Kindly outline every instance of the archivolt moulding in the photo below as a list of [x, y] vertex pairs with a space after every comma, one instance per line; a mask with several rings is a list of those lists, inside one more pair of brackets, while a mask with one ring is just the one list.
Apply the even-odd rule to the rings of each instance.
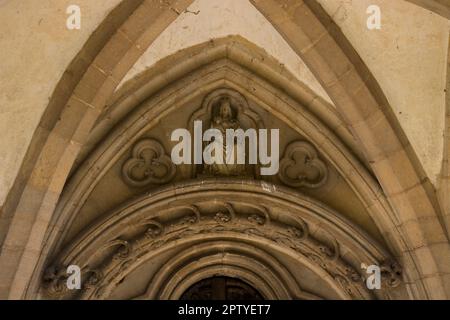
[[[294, 277], [281, 263], [265, 251], [243, 243], [223, 241], [200, 243], [188, 251], [182, 251], [165, 264], [166, 270], [180, 270], [171, 275], [161, 269], [147, 285], [147, 291], [135, 299], [179, 299], [182, 293], [193, 284], [209, 277], [212, 273], [216, 275], [237, 277], [246, 281], [263, 294], [266, 299], [290, 299], [294, 297], [305, 299], [316, 299], [320, 298], [302, 290]], [[265, 270], [265, 272], [254, 274], [258, 270]], [[228, 271], [231, 265], [234, 271]]]
[[[232, 41], [229, 48], [225, 40], [225, 44], [211, 51], [211, 55], [217, 54], [218, 50], [233, 57], [233, 60], [223, 60], [221, 54], [219, 57], [211, 56], [220, 59], [205, 66], [189, 74], [183, 79], [168, 86], [156, 96], [152, 96], [106, 137], [103, 141], [78, 170], [66, 187], [57, 209], [60, 222], [56, 223], [67, 228], [71, 225], [70, 221], [83, 204], [95, 186], [117, 160], [135, 144], [143, 133], [154, 127], [163, 116], [180, 108], [185, 103], [206, 92], [211, 92], [218, 88], [228, 87], [252, 99], [259, 105], [284, 121], [294, 130], [306, 137], [316, 147], [320, 146], [321, 151], [339, 172], [369, 209], [374, 220], [381, 230], [390, 230], [388, 221], [394, 217], [384, 199], [380, 188], [369, 173], [347, 149], [345, 145], [322, 123], [307, 111], [303, 106], [274, 87], [256, 74], [244, 68], [233, 62], [245, 52], [245, 46]], [[124, 140], [120, 137], [130, 137]], [[143, 86], [140, 91], [147, 89]], [[202, 50], [203, 55], [207, 54]]]
[[[310, 104], [316, 98], [297, 88], [285, 73], [279, 73], [270, 57], [255, 60], [254, 47], [244, 41], [233, 39], [224, 39], [209, 47], [196, 47], [191, 57], [193, 61], [185, 61], [186, 65], [179, 65], [173, 70], [168, 69], [167, 76], [172, 81], [169, 85], [166, 77], [163, 81], [150, 71], [150, 75], [157, 78], [146, 78], [148, 74], [143, 75], [144, 81], [127, 93], [134, 99], [118, 101], [117, 111], [130, 103], [136, 107], [133, 113], [129, 114], [93, 151], [88, 159], [79, 167], [66, 187], [57, 209], [53, 225], [56, 227], [47, 234], [47, 250], [54, 256], [61, 250], [61, 244], [74, 218], [95, 186], [120, 157], [131, 148], [146, 131], [155, 126], [162, 117], [175, 110], [196, 97], [201, 96], [218, 88], [226, 87], [237, 91], [277, 117], [303, 136], [307, 137], [337, 169], [368, 209], [372, 218], [382, 232], [390, 232], [396, 224], [395, 217], [386, 201], [379, 186], [368, 171], [364, 168], [335, 134], [305, 108], [302, 103]], [[402, 252], [404, 243], [398, 234], [389, 239], [390, 249], [395, 252]], [[38, 285], [41, 273], [36, 271], [33, 284]], [[146, 102], [137, 107], [135, 106], [137, 96]], [[43, 256], [37, 269], [42, 270], [45, 261]], [[94, 130], [93, 140], [101, 130]], [[407, 273], [407, 278], [413, 276], [414, 270], [413, 274]], [[283, 84], [283, 90], [278, 89]]]
[[[107, 299], [124, 278], [149, 259], [156, 259], [162, 252], [178, 247], [190, 248], [197, 244], [226, 240], [235, 242], [236, 249], [245, 244], [261, 249], [269, 247], [287, 254], [306, 266], [328, 282], [342, 298], [370, 299], [376, 297], [389, 298], [391, 294], [387, 288], [399, 285], [400, 273], [384, 272], [385, 286], [380, 292], [374, 293], [367, 290], [359, 267], [362, 263], [382, 265], [386, 263], [395, 264], [386, 251], [353, 225], [328, 208], [298, 193], [277, 187], [275, 193], [266, 191], [257, 181], [215, 180], [185, 183], [164, 188], [157, 192], [129, 203], [111, 214], [78, 238], [57, 257], [43, 279], [43, 286], [48, 294], [61, 298]], [[54, 270], [62, 270], [73, 263], [85, 270], [83, 290], [79, 296], [65, 290], [60, 291], [66, 278]], [[160, 288], [163, 297], [175, 297], [166, 291], [181, 293], [180, 290]], [[333, 237], [330, 242], [320, 236], [322, 230]], [[299, 296], [298, 290], [294, 290], [289, 297]], [[192, 282], [188, 282], [176, 285], [184, 288]]]
[[[367, 197], [365, 198], [369, 201], [368, 199], [376, 199], [375, 204], [371, 203], [370, 205], [378, 206], [381, 211], [380, 215], [382, 216], [380, 219], [376, 220], [381, 227], [382, 230], [388, 232], [395, 232], [396, 229], [394, 228], [395, 224], [392, 217], [389, 217], [389, 209], [386, 209], [384, 201], [383, 203], [378, 203], [379, 196], [375, 190], [376, 188], [370, 191], [372, 184], [368, 183], [365, 190], [360, 193]], [[27, 289], [25, 289], [29, 284], [28, 280], [31, 275], [31, 271], [28, 270], [31, 268], [28, 268], [27, 263], [29, 263], [28, 259], [22, 259], [18, 269], [19, 271], [23, 271], [23, 273], [18, 272], [14, 279], [10, 281], [12, 284], [12, 288], [10, 296], [15, 297], [22, 297]], [[311, 21], [316, 24], [321, 25], [317, 18], [317, 14], [305, 10], [308, 19], [304, 19], [304, 23], [308, 25], [306, 27], [300, 26], [297, 28], [292, 28], [292, 32], [287, 35], [294, 35], [295, 37], [290, 37], [291, 40], [297, 40], [301, 44], [311, 44], [306, 41], [301, 41], [304, 37], [298, 37], [300, 31], [310, 30], [314, 31], [314, 28], [307, 28], [311, 26]], [[412, 248], [409, 244], [408, 237], [407, 239], [408, 234], [398, 234], [395, 240], [392, 241], [391, 245], [396, 249], [395, 251], [399, 253], [408, 252]], [[343, 51], [339, 46], [339, 41], [337, 47], [333, 41], [327, 41], [324, 45], [324, 49], [331, 49], [329, 50], [324, 50], [325, 53], [335, 50], [338, 56], [347, 57], [351, 55]], [[143, 46], [146, 47], [150, 43], [152, 39], [157, 36], [166, 25], [167, 24], [162, 23], [155, 23], [154, 25], [150, 24], [149, 27], [148, 33], [150, 32], [155, 37], [150, 37], [150, 40]], [[98, 96], [108, 96], [107, 94], [103, 94], [103, 92], [109, 93], [109, 90], [98, 90], [92, 99], [86, 99], [90, 102], [94, 102], [96, 106], [101, 106], [102, 109], [106, 98], [101, 98]], [[340, 63], [336, 64], [329, 63], [327, 64], [322, 61], [325, 59], [319, 60], [320, 56], [316, 61], [323, 63], [323, 65], [328, 65], [324, 68], [324, 72], [320, 72], [319, 75], [324, 82], [328, 73], [329, 74], [333, 71], [331, 67], [334, 66], [346, 66], [347, 64]], [[124, 50], [124, 51], [119, 58], [115, 59], [115, 62], [111, 64], [111, 66], [105, 74], [109, 74], [111, 70], [119, 65], [123, 69], [122, 59], [121, 59], [124, 55], [129, 56], [125, 53], [131, 52], [131, 47], [135, 48], [134, 47], [134, 43], [130, 42], [127, 47], [128, 50]], [[50, 147], [56, 145], [50, 138], [48, 141], [46, 137], [42, 139], [46, 141], [45, 147], [42, 152], [43, 158], [49, 154], [50, 152], [54, 152], [54, 149]], [[68, 169], [66, 169], [66, 166], [61, 165], [55, 166], [53, 167], [64, 167], [56, 172], [55, 176], [61, 181], [61, 188], [64, 180], [68, 173]], [[29, 212], [32, 217], [41, 216], [37, 214], [43, 211], [40, 203], [33, 205]], [[41, 164], [39, 162], [37, 166], [33, 165], [34, 171], [38, 176], [44, 175], [48, 175], [48, 171], [40, 169], [46, 168]], [[414, 267], [412, 262], [408, 267], [410, 269], [410, 279], [419, 279], [419, 272]], [[159, 13], [163, 16], [162, 21], [166, 16], [172, 19], [166, 19], [167, 21], [171, 21], [175, 19], [175, 17], [164, 15], [167, 12], [174, 14], [168, 7], [166, 11], [159, 10], [154, 16], [160, 18]], [[133, 19], [129, 19], [126, 25], [139, 25], [135, 23], [142, 16], [146, 17], [146, 15], [132, 15]], [[114, 46], [107, 46], [102, 55], [99, 55], [99, 57], [108, 57], [112, 52], [110, 48], [114, 48]], [[281, 22], [277, 21], [276, 26], [278, 27], [282, 27], [285, 25], [290, 28], [290, 24], [285, 20]], [[56, 164], [61, 164], [66, 158], [60, 157], [55, 157], [56, 159], [50, 162]], [[71, 116], [64, 115], [62, 123], [65, 124], [74, 124], [73, 120], [67, 120], [67, 118]], [[32, 248], [31, 243], [28, 242], [20, 244], [26, 246], [26, 252], [31, 253]], [[50, 240], [50, 247], [52, 247], [55, 242], [54, 235], [45, 237], [45, 240]], [[14, 217], [14, 221], [12, 222], [17, 222], [18, 228], [13, 230], [19, 230], [24, 227], [20, 222], [19, 218]], [[81, 85], [89, 87], [89, 80], [83, 79], [80, 83]], [[350, 92], [347, 88], [339, 91], [345, 93], [341, 95], [341, 99], [345, 99], [346, 95], [344, 94]], [[371, 90], [367, 89], [367, 85], [365, 83], [362, 89], [364, 89], [371, 94], [377, 89]], [[422, 290], [419, 288], [416, 296], [424, 296], [423, 289]], [[38, 148], [32, 148], [30, 149], [41, 150], [44, 144], [37, 143]], [[23, 197], [26, 200], [30, 200], [32, 196], [26, 193]], [[142, 30], [137, 31], [132, 28], [130, 29], [137, 32], [136, 38], [142, 34]], [[39, 261], [37, 268], [38, 272], [37, 271], [38, 275], [40, 271], [40, 266], [42, 266], [42, 261]], [[83, 135], [87, 132], [84, 131], [89, 131], [90, 127], [88, 124], [87, 127], [89, 129], [80, 130]], [[50, 180], [44, 187], [47, 189], [51, 182], [55, 182], [56, 178], [54, 180]], [[328, 40], [327, 36], [321, 36], [324, 34], [316, 32], [322, 38], [321, 40], [325, 39]], [[20, 259], [21, 252], [19, 253], [13, 258], [16, 260]], [[68, 142], [63, 148], [57, 149], [65, 151], [67, 147], [70, 143]], [[410, 204], [414, 202], [410, 200], [411, 197], [404, 200], [404, 202], [408, 202]], [[58, 220], [58, 227], [62, 228], [57, 217], [51, 221], [56, 222], [53, 220]], [[318, 55], [314, 55], [308, 60], [313, 62], [313, 59]], [[252, 1], [254, 4], [255, 2], [262, 3], [260, 2], [268, 3], [267, 1]], [[48, 246], [43, 249], [43, 252], [48, 252]], [[409, 159], [405, 156], [405, 163], [409, 163]], [[51, 102], [58, 101], [58, 100], [55, 95], [54, 100], [53, 98]], [[281, 15], [273, 15], [276, 17], [282, 19]], [[357, 170], [356, 169], [357, 175], [361, 174], [361, 171]], [[402, 172], [413, 172], [411, 171], [403, 170], [399, 170]], [[94, 69], [95, 65], [91, 65], [90, 70]], [[100, 85], [95, 85], [94, 88], [100, 88]], [[313, 41], [314, 45], [320, 42], [318, 41]], [[154, 21], [161, 22], [161, 19], [156, 19]], [[119, 72], [119, 77], [122, 77], [124, 75]], [[138, 9], [145, 9], [145, 6], [142, 6]], [[92, 61], [94, 59], [89, 57], [88, 61]], [[2, 261], [8, 261], [8, 256]], [[72, 159], [69, 156], [69, 162], [70, 164]], [[64, 222], [67, 221], [66, 217], [63, 218]], [[125, 65], [129, 64], [129, 61], [126, 61]], [[353, 62], [351, 65], [353, 66], [357, 63]], [[59, 233], [59, 230], [57, 230], [53, 233]], [[70, 139], [64, 139], [65, 141], [70, 141]], [[306, 3], [314, 2], [316, 1], [309, 1]], [[145, 10], [139, 10], [142, 12], [146, 12]], [[99, 84], [104, 84], [102, 80]], [[66, 154], [66, 153], [61, 152], [61, 155]], [[42, 243], [45, 243], [44, 239], [42, 239]], [[430, 291], [430, 296], [435, 296], [431, 293]], [[9, 275], [13, 272], [8, 271]], [[54, 130], [52, 133], [56, 132], [58, 130]], [[390, 135], [390, 137], [395, 137], [394, 135]], [[41, 243], [41, 239], [39, 239], [39, 244]], [[417, 259], [411, 260], [417, 262]], [[329, 18], [326, 14], [325, 18]], [[112, 30], [109, 34], [113, 34]], [[55, 212], [55, 216], [59, 215]], [[114, 40], [118, 37], [113, 37]], [[39, 158], [36, 155], [35, 159]], [[413, 210], [416, 207], [412, 206]], [[331, 60], [325, 60], [325, 62], [329, 61]], [[113, 28], [114, 31], [117, 28]], [[109, 43], [115, 43], [114, 41]], [[101, 60], [100, 58], [95, 60]], [[317, 72], [318, 68], [315, 68]], [[84, 121], [86, 117], [82, 119]], [[17, 225], [15, 223], [11, 225]], [[424, 192], [425, 196], [423, 198], [427, 195]], [[337, 32], [338, 36], [340, 34]], [[82, 144], [84, 141], [82, 139]], [[402, 182], [400, 180], [400, 185]], [[27, 189], [29, 186], [27, 184]], [[431, 256], [433, 253], [431, 251]], [[14, 277], [14, 272], [12, 276]], [[72, 89], [69, 90], [72, 92]], [[160, 9], [159, 7], [156, 9]], [[61, 88], [64, 86], [60, 86]], [[64, 160], [60, 160], [63, 158]], [[26, 176], [28, 177], [28, 173]], [[41, 257], [44, 255], [40, 255]], [[438, 296], [442, 296], [442, 294]], [[348, 47], [351, 48], [351, 46]], [[109, 61], [109, 59], [106, 60]], [[361, 90], [363, 92], [365, 91]], [[48, 120], [48, 118], [45, 119]], [[59, 137], [59, 135], [56, 136]], [[410, 258], [412, 257], [408, 256]]]

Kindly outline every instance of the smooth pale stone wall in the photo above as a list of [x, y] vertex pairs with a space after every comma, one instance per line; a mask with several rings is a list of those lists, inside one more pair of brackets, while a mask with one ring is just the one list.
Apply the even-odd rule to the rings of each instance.
[[248, 1], [238, 0], [197, 0], [187, 9], [190, 13], [179, 16], [173, 24], [163, 32], [138, 61], [123, 80], [121, 85], [165, 57], [185, 48], [209, 41], [211, 39], [225, 37], [229, 35], [240, 35], [255, 44], [263, 48], [302, 81], [321, 97], [331, 103], [330, 99], [317, 80], [304, 63], [296, 54], [282, 37], [263, 15]]
[[[108, 14], [121, 0], [94, 1], [90, 0], [19, 0], [0, 0], [0, 133], [0, 206], [2, 205], [9, 190], [16, 176], [33, 134], [47, 105], [55, 87], [65, 70], [92, 33]], [[79, 5], [81, 10], [81, 30], [67, 30], [66, 21], [69, 15], [66, 14], [67, 7], [73, 4]]]
[[[317, 0], [339, 26], [372, 72], [386, 95], [402, 127], [410, 141], [432, 183], [436, 185], [443, 159], [443, 135], [445, 123], [445, 98], [447, 59], [450, 23], [447, 19], [403, 0]], [[371, 5], [377, 5], [381, 8], [382, 30], [367, 30], [367, 8]]]

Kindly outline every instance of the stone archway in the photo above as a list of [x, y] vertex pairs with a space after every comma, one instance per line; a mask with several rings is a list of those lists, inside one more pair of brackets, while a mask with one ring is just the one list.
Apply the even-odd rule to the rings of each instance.
[[[317, 118], [310, 113], [305, 105], [309, 100], [308, 91], [298, 87], [291, 81], [292, 91], [298, 95], [291, 97], [279, 89], [279, 83], [286, 83], [285, 71], [278, 69], [278, 64], [253, 45], [240, 38], [231, 37], [200, 45], [168, 58], [171, 66], [176, 66], [177, 72], [172, 72], [169, 66], [166, 70], [171, 75], [170, 84], [160, 83], [161, 87], [155, 86], [152, 70], [142, 76], [142, 81], [136, 81], [134, 86], [123, 92], [124, 96], [133, 95], [143, 101], [132, 107], [126, 119], [121, 119], [112, 131], [106, 130], [107, 136], [93, 135], [94, 142], [100, 137], [101, 144], [92, 143], [96, 146], [74, 171], [57, 208], [56, 215], [46, 239], [44, 251], [50, 253], [40, 259], [26, 296], [35, 297], [39, 292], [44, 268], [67, 249], [82, 226], [75, 227], [77, 233], [71, 229], [85, 219], [85, 206], [89, 207], [89, 198], [101, 203], [111, 201], [111, 197], [100, 199], [95, 195], [101, 181], [106, 179], [118, 190], [123, 181], [106, 177], [116, 174], [119, 167], [128, 162], [136, 147], [146, 145], [152, 149], [156, 143], [151, 132], [167, 126], [166, 117], [175, 127], [188, 125], [191, 112], [201, 117], [208, 112], [208, 98], [217, 93], [237, 96], [242, 103], [252, 104], [251, 111], [245, 107], [241, 112], [257, 119], [255, 112], [269, 115], [272, 123], [276, 117], [286, 123], [280, 126], [286, 130], [290, 127], [317, 147], [328, 161], [329, 169], [334, 166], [343, 179], [351, 186], [381, 230], [391, 223], [389, 209], [375, 181], [341, 141]], [[314, 294], [299, 293], [281, 295], [282, 289], [274, 289], [274, 284], [284, 278], [278, 275], [262, 282], [272, 283], [272, 289], [266, 286], [265, 292], [272, 292], [270, 298], [315, 298]], [[54, 292], [58, 290], [61, 279], [58, 275], [67, 263], [47, 269], [46, 282], [56, 281]], [[180, 185], [171, 194], [177, 194], [174, 200], [189, 187], [181, 182], [196, 177], [189, 174], [178, 178]], [[216, 273], [222, 271], [224, 276], [230, 276], [229, 270], [240, 270], [238, 255], [234, 264], [210, 271]], [[136, 188], [137, 195], [147, 193], [157, 196], [155, 186], [149, 189], [125, 180], [132, 187]], [[242, 248], [242, 240], [236, 241], [237, 234], [227, 237], [230, 248]], [[261, 186], [265, 191], [279, 193], [278, 185], [263, 182]], [[219, 189], [219, 182], [209, 183], [200, 179], [197, 183], [212, 189]], [[223, 245], [214, 238], [201, 237], [202, 241], [209, 243], [211, 247]], [[124, 245], [123, 240], [116, 239], [103, 248], [108, 249]], [[162, 297], [167, 298], [179, 296], [181, 288], [176, 295], [149, 293], [148, 298]], [[100, 275], [111, 272], [88, 270], [87, 274], [97, 280]], [[396, 248], [402, 241], [394, 236], [388, 244], [389, 249]], [[119, 96], [116, 105], [109, 108], [113, 115], [115, 110], [123, 108], [122, 101]], [[169, 151], [169, 145], [161, 139], [165, 134], [159, 131], [159, 145]], [[408, 269], [403, 273], [405, 280], [414, 275], [414, 269]], [[260, 183], [251, 179], [238, 182], [241, 187], [247, 184]], [[247, 273], [239, 272], [241, 277], [256, 286]], [[103, 213], [108, 214], [124, 201], [126, 197]], [[170, 118], [170, 114], [185, 115], [180, 121]], [[161, 289], [163, 280], [155, 282], [152, 288]], [[185, 289], [200, 278], [196, 278], [181, 287]], [[230, 190], [217, 199], [230, 198]], [[401, 290], [393, 295], [406, 297], [406, 293]], [[198, 110], [197, 102], [201, 97], [203, 109]], [[323, 247], [324, 251], [332, 256], [333, 249]], [[353, 267], [351, 274], [356, 276], [361, 273]], [[350, 298], [341, 292], [335, 297]], [[377, 262], [381, 264], [391, 259], [387, 257]], [[173, 271], [184, 266], [174, 264]], [[152, 256], [164, 254], [161, 252], [151, 252]], [[295, 138], [291, 133], [286, 144]], [[319, 272], [321, 278], [328, 278], [326, 274]], [[385, 269], [392, 273], [392, 264]], [[120, 193], [127, 195], [129, 191], [123, 189]], [[230, 254], [241, 254], [234, 249]], [[161, 179], [162, 183], [174, 182]], [[159, 222], [151, 225], [159, 228]], [[250, 259], [249, 255], [244, 255], [246, 261]], [[89, 294], [78, 298], [90, 298]], [[83, 251], [83, 246], [74, 245]], [[252, 243], [254, 250], [258, 243]], [[184, 275], [175, 279], [185, 279]], [[364, 295], [357, 298], [370, 298]], [[312, 145], [306, 144], [310, 151]], [[313, 188], [322, 184], [308, 186]], [[255, 200], [254, 205], [262, 201]], [[116, 211], [113, 215], [122, 215]], [[107, 298], [102, 295], [95, 298]], [[265, 110], [258, 110], [257, 105]], [[206, 278], [212, 273], [205, 273]], [[115, 282], [111, 278], [107, 282]]]
[[[259, 80], [258, 73], [262, 75], [266, 74], [266, 81], [276, 84], [287, 82], [280, 75], [285, 73], [267, 72], [272, 69], [277, 70], [278, 63], [274, 62], [271, 66], [269, 57], [262, 55], [259, 65], [252, 56], [262, 54], [255, 47], [239, 38], [219, 39], [214, 46], [206, 44], [179, 54], [180, 62], [174, 63], [173, 57], [169, 59], [172, 65], [176, 65], [178, 71], [183, 71], [172, 79], [176, 85], [166, 88], [167, 95], [160, 93], [164, 87], [156, 88], [145, 74], [142, 88], [139, 84], [136, 88], [144, 100], [153, 94], [143, 89], [149, 87], [159, 91], [159, 98], [146, 103], [134, 116], [121, 123], [118, 130], [110, 134], [109, 138], [102, 137], [103, 146], [97, 146], [89, 160], [85, 159], [85, 164], [77, 168], [60, 201], [55, 219], [45, 240], [47, 244], [44, 250], [50, 253], [58, 251], [58, 246], [54, 247], [55, 241], [61, 242], [81, 207], [93, 189], [120, 156], [127, 152], [132, 145], [140, 139], [140, 133], [160, 122], [164, 112], [172, 112], [182, 108], [182, 103], [209, 90], [226, 85], [239, 90], [249, 97], [253, 97], [262, 104], [274, 115], [283, 115], [282, 119], [297, 119], [296, 123], [289, 123], [304, 135], [325, 153], [332, 163], [336, 163], [339, 171], [363, 200], [366, 207], [370, 207], [371, 215], [383, 231], [383, 225], [391, 223], [386, 217], [391, 216], [383, 199], [379, 197], [379, 188], [370, 176], [340, 141], [317, 119], [310, 115], [300, 103], [306, 103], [313, 100], [306, 91], [298, 98], [300, 102], [278, 102], [276, 110], [273, 102], [283, 95], [280, 91]], [[36, 268], [36, 282], [40, 277], [40, 269], [46, 258], [44, 255]], [[189, 74], [188, 79], [198, 79], [195, 81], [177, 81], [184, 73]], [[292, 87], [292, 91], [298, 95], [302, 91], [301, 87]], [[236, 62], [246, 64], [247, 70], [238, 66]], [[389, 244], [395, 248], [400, 241], [396, 240]], [[249, 85], [257, 92], [248, 92]], [[124, 140], [119, 137], [131, 137], [131, 140]], [[201, 53], [202, 60], [193, 52]], [[223, 60], [230, 54], [229, 62]], [[191, 56], [191, 60], [186, 60], [185, 55]], [[136, 93], [126, 92], [125, 95], [131, 95]], [[374, 198], [379, 198], [378, 202], [373, 202]], [[118, 109], [123, 108], [119, 102]], [[253, 73], [247, 72], [250, 67]], [[184, 71], [183, 62], [187, 67]], [[245, 61], [253, 63], [247, 65]], [[287, 101], [288, 97], [281, 99]]]
[[[369, 161], [373, 163], [373, 168], [396, 213], [400, 223], [389, 231], [393, 234], [402, 234], [407, 249], [400, 254], [412, 253], [412, 261], [407, 262], [413, 270], [418, 264], [420, 276], [413, 280], [418, 288], [418, 296], [439, 298], [445, 296], [441, 275], [449, 272], [438, 260], [438, 242], [433, 239], [445, 237], [439, 222], [439, 212], [428, 183], [417, 166], [404, 136], [395, 129], [395, 121], [389, 118], [389, 107], [380, 90], [351, 47], [342, 35], [314, 1], [298, 2], [299, 6], [279, 1], [253, 1], [255, 5], [282, 33], [291, 45], [304, 59], [314, 72], [336, 104], [338, 109], [359, 138]], [[11, 217], [0, 257], [0, 265], [4, 271], [2, 275], [2, 291], [11, 298], [22, 298], [30, 280], [36, 261], [47, 252], [41, 252], [45, 233], [53, 216], [54, 209], [74, 161], [90, 130], [119, 82], [139, 56], [158, 34], [188, 6], [191, 1], [169, 1], [163, 5], [158, 1], [145, 1], [115, 33], [92, 63], [73, 92], [58, 122], [52, 114], [42, 121], [41, 131], [45, 132], [29, 152], [36, 154], [27, 158], [38, 160], [24, 165], [24, 173], [17, 183], [20, 199], [11, 200], [7, 207]], [[434, 227], [432, 235], [419, 222], [420, 218], [432, 222]], [[421, 264], [419, 256], [424, 251], [431, 258]], [[156, 17], [149, 26], [148, 17]]]
[[[190, 287], [199, 281], [215, 276], [229, 276], [241, 279], [260, 291], [267, 299], [317, 299], [317, 295], [303, 289], [322, 288], [329, 298], [352, 299], [392, 298], [401, 293], [400, 279], [392, 267], [392, 259], [384, 249], [353, 225], [325, 206], [288, 189], [254, 181], [230, 179], [211, 179], [172, 185], [123, 205], [74, 239], [56, 258], [45, 274], [41, 294], [57, 298], [107, 299], [119, 295], [121, 288], [150, 262], [156, 266], [148, 278], [147, 289], [134, 298], [147, 299], [177, 299]], [[374, 292], [367, 289], [359, 270], [359, 265], [365, 262], [384, 266], [382, 275], [386, 285], [383, 290]], [[67, 277], [64, 271], [67, 265], [79, 265], [82, 271], [83, 291], [68, 291], [64, 284]], [[270, 192], [267, 188], [277, 188], [277, 193]], [[306, 272], [301, 270], [309, 270], [311, 277], [305, 276]]]

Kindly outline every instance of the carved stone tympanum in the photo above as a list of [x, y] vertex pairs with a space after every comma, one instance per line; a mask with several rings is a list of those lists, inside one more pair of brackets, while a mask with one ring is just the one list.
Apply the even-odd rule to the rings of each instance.
[[[194, 176], [198, 173], [202, 176], [241, 177], [254, 177], [255, 173], [255, 165], [249, 163], [248, 158], [249, 148], [245, 146], [245, 141], [234, 140], [233, 145], [227, 146], [226, 133], [228, 129], [236, 130], [241, 129], [245, 131], [250, 128], [257, 129], [263, 128], [264, 124], [259, 115], [250, 108], [246, 98], [237, 91], [227, 88], [222, 88], [213, 91], [207, 95], [203, 101], [201, 108], [194, 112], [190, 118], [188, 126], [193, 128], [194, 121], [201, 121], [205, 128], [218, 130], [222, 135], [221, 141], [215, 141], [212, 143], [204, 146], [204, 150], [214, 144], [218, 145], [218, 149], [222, 149], [223, 153], [219, 157], [223, 159], [223, 164], [214, 163], [204, 165], [200, 168], [193, 167]], [[237, 157], [239, 151], [244, 151], [246, 156], [245, 164], [238, 164]], [[227, 147], [230, 147], [230, 153], [227, 153]], [[238, 143], [241, 143], [242, 148], [238, 148]], [[234, 158], [234, 162], [229, 160]]]

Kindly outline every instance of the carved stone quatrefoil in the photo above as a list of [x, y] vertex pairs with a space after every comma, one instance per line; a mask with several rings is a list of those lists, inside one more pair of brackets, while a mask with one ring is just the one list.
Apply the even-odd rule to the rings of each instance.
[[160, 143], [152, 139], [145, 139], [138, 142], [133, 148], [131, 158], [125, 162], [122, 168], [123, 180], [129, 185], [133, 187], [142, 187], [153, 184], [164, 184], [172, 180], [176, 173], [176, 168], [170, 158], [165, 153], [164, 149]]
[[280, 162], [279, 177], [282, 182], [288, 186], [297, 188], [302, 187], [313, 188], [317, 188], [325, 184], [328, 176], [328, 170], [324, 162], [318, 158], [317, 150], [309, 143], [304, 141], [295, 141], [286, 148], [283, 159]]

